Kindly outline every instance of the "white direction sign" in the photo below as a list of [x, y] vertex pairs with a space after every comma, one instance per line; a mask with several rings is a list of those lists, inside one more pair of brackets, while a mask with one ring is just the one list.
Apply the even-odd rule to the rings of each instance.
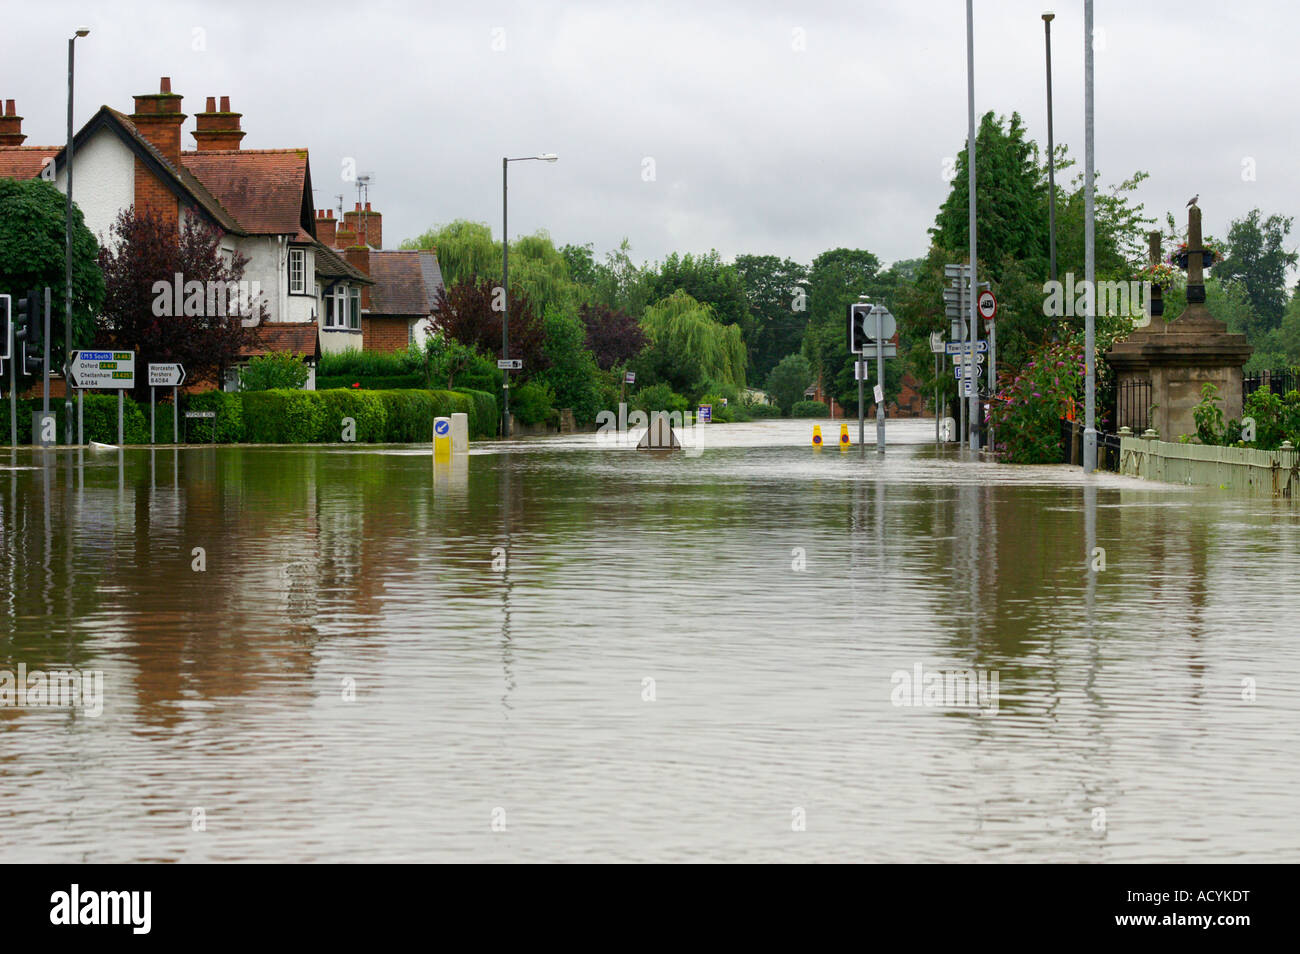
[[989, 320], [993, 319], [996, 315], [998, 306], [996, 298], [991, 291], [986, 290], [979, 293], [976, 304], [979, 313], [984, 319]]
[[953, 370], [955, 378], [959, 379], [966, 378], [979, 377], [983, 369], [977, 365], [967, 364], [954, 366]]
[[150, 387], [179, 387], [185, 381], [185, 371], [179, 363], [151, 363], [147, 365], [148, 383]]
[[72, 386], [81, 389], [131, 389], [135, 384], [134, 353], [129, 351], [73, 351], [69, 369]]
[[521, 359], [498, 359], [497, 364], [498, 369], [505, 370], [522, 370], [523, 363]]
[[961, 389], [963, 397], [970, 397], [975, 395], [974, 382], [973, 380], [968, 378], [961, 381]]
[[945, 353], [945, 340], [941, 332], [932, 332], [930, 336], [930, 348], [933, 353], [940, 354]]
[[[969, 362], [972, 357], [968, 352], [965, 356], [954, 354], [949, 356], [951, 360], [955, 363]], [[985, 361], [985, 353], [977, 353], [973, 356], [976, 364], [983, 364]]]
[[[948, 342], [946, 345], [946, 352], [951, 355], [967, 354], [971, 354], [971, 342]], [[978, 353], [984, 353], [988, 351], [988, 342], [985, 340], [980, 340], [975, 343], [975, 351]]]

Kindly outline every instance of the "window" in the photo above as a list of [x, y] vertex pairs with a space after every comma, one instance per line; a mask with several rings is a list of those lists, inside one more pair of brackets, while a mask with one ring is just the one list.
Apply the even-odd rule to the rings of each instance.
[[324, 317], [323, 328], [331, 330], [360, 330], [359, 311], [359, 290], [341, 286], [336, 286], [323, 294], [322, 303]]
[[305, 259], [305, 249], [290, 249], [289, 256], [289, 290], [291, 294], [305, 294], [306, 290]]

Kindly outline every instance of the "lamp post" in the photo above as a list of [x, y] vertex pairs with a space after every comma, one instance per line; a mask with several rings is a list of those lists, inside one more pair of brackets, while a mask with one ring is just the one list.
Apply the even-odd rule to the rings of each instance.
[[1051, 53], [1050, 24], [1054, 17], [1054, 13], [1046, 12], [1041, 15], [1045, 26], [1047, 112], [1047, 127], [1049, 160], [1048, 164], [1049, 178], [1049, 247], [1050, 277], [1053, 282], [1057, 279], [1055, 224], [1054, 142], [1053, 135], [1053, 107]]
[[[508, 303], [509, 299], [508, 262], [508, 166], [510, 162], [535, 160], [553, 163], [557, 161], [558, 155], [550, 153], [533, 156], [512, 158], [502, 157], [503, 186], [503, 338], [502, 357], [503, 361], [509, 358], [508, 343]], [[503, 401], [502, 438], [510, 438], [512, 429], [509, 408], [509, 367], [503, 369]]]
[[1083, 471], [1089, 473], [1095, 472], [1097, 461], [1097, 441], [1095, 396], [1096, 380], [1095, 331], [1096, 299], [1095, 271], [1094, 124], [1094, 87], [1093, 0], [1085, 0], [1085, 261], [1085, 274], [1088, 290], [1085, 323], [1085, 352], [1086, 372], [1085, 395], [1085, 422], [1083, 452]]
[[65, 245], [65, 327], [64, 352], [65, 428], [66, 442], [69, 446], [73, 443], [72, 404], [70, 377], [70, 359], [72, 348], [72, 256], [73, 160], [74, 51], [76, 38], [89, 35], [89, 27], [77, 27], [73, 36], [68, 39], [68, 86], [67, 109], [66, 152]]

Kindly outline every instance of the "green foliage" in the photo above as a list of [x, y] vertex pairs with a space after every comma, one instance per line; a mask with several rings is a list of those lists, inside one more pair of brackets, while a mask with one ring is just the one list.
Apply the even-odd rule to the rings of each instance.
[[773, 255], [737, 255], [735, 264], [750, 311], [752, 332], [747, 341], [749, 348], [751, 380], [765, 380], [781, 358], [799, 349], [809, 322], [808, 299], [808, 267], [787, 258], [783, 260]]
[[1083, 387], [1084, 363], [1082, 348], [1071, 342], [1047, 344], [1038, 349], [1024, 366], [1003, 371], [998, 377], [998, 392], [991, 404], [990, 418], [998, 443], [998, 449], [1008, 462], [1028, 464], [1057, 463], [1061, 458], [1061, 419], [1066, 416]]
[[511, 388], [510, 412], [513, 417], [524, 424], [532, 425], [550, 421], [555, 415], [554, 407], [555, 395], [548, 385], [540, 381], [529, 381]]
[[657, 411], [685, 413], [688, 409], [689, 403], [686, 397], [673, 391], [669, 385], [663, 382], [641, 387], [628, 401], [630, 409], [643, 411], [648, 414]]
[[500, 414], [498, 402], [495, 395], [486, 391], [465, 389], [461, 388], [457, 393], [469, 397], [471, 405], [468, 415], [469, 431], [471, 439], [486, 438], [493, 438], [498, 434]]
[[1193, 416], [1197, 429], [1197, 436], [1202, 444], [1217, 445], [1223, 444], [1225, 435], [1224, 416], [1218, 404], [1221, 400], [1218, 387], [1212, 383], [1205, 383], [1201, 390], [1201, 400], [1193, 409]]
[[457, 220], [448, 224], [432, 228], [415, 239], [401, 242], [402, 249], [423, 249], [436, 251], [440, 269], [445, 283], [451, 285], [470, 280], [477, 276], [500, 282], [502, 258], [500, 243], [492, 238], [491, 227], [485, 223]]
[[[316, 382], [317, 390], [327, 390], [342, 389], [376, 391], [404, 389], [421, 389], [424, 383], [423, 375], [413, 373], [390, 376], [318, 376]], [[354, 383], [361, 386], [353, 388]]]
[[1286, 279], [1288, 272], [1297, 264], [1297, 253], [1284, 247], [1292, 226], [1293, 218], [1276, 214], [1263, 218], [1261, 210], [1256, 208], [1242, 218], [1233, 220], [1228, 235], [1229, 250], [1224, 260], [1214, 266], [1214, 275], [1222, 283], [1240, 285], [1250, 308], [1250, 322], [1244, 330], [1253, 344], [1266, 333], [1280, 327], [1287, 306]]
[[[84, 396], [84, 440], [117, 445], [118, 441], [117, 421], [118, 403], [116, 394], [86, 392]], [[148, 407], [140, 405], [126, 396], [123, 407], [124, 438], [126, 444], [144, 444], [149, 442]], [[19, 444], [32, 444], [32, 413], [42, 411], [43, 402], [41, 398], [17, 400], [18, 427], [17, 432]], [[158, 406], [157, 435], [161, 442], [170, 443], [172, 433], [169, 406]], [[63, 442], [65, 430], [65, 404], [62, 398], [51, 400], [50, 409], [56, 420], [56, 431], [59, 443]], [[0, 441], [8, 443], [10, 435], [10, 403], [7, 396], [0, 403]], [[73, 410], [75, 434], [76, 401]]]
[[301, 356], [279, 352], [274, 352], [261, 356], [253, 357], [240, 372], [240, 389], [246, 391], [263, 391], [275, 389], [302, 389], [310, 376], [310, 370]]
[[544, 352], [551, 365], [536, 377], [537, 382], [548, 386], [552, 392], [554, 407], [572, 409], [577, 426], [593, 425], [601, 404], [600, 374], [595, 358], [586, 347], [586, 326], [576, 315], [551, 307], [544, 314], [545, 336]]
[[408, 375], [415, 371], [408, 352], [386, 352], [349, 349], [341, 352], [322, 354], [317, 371], [318, 382], [321, 378], [346, 377], [359, 378], [364, 376], [381, 377]]
[[788, 413], [795, 404], [801, 400], [812, 379], [812, 369], [806, 357], [801, 354], [790, 354], [781, 360], [767, 377], [766, 390], [779, 407]]
[[241, 393], [245, 434], [244, 439], [250, 443], [310, 443], [318, 440], [326, 423], [326, 409], [320, 398], [321, 392], [281, 389]]
[[745, 386], [746, 352], [739, 325], [722, 325], [715, 319], [711, 308], [683, 291], [676, 291], [646, 309], [642, 324], [650, 343], [643, 354], [631, 364], [640, 378], [650, 384], [662, 382], [686, 394], [698, 394], [707, 379], [739, 389]]
[[456, 340], [440, 331], [434, 331], [426, 336], [423, 348], [413, 346], [410, 359], [422, 369], [424, 387], [435, 385], [453, 390], [457, 377], [474, 366], [478, 354], [475, 349]]
[[773, 404], [750, 404], [745, 407], [746, 414], [753, 419], [762, 419], [779, 418], [782, 414], [780, 407]]
[[236, 443], [244, 440], [243, 404], [239, 393], [234, 393], [215, 390], [187, 396], [183, 400], [183, 410], [204, 411], [216, 411], [216, 419], [181, 419], [182, 439], [194, 443], [206, 443], [214, 440], [213, 431], [215, 427], [215, 441], [219, 443]]
[[351, 418], [354, 424], [354, 440], [359, 443], [383, 442], [387, 432], [387, 417], [385, 405], [377, 392], [346, 389], [330, 389], [313, 392], [321, 407], [319, 431], [314, 439], [326, 443], [341, 442], [346, 418]]
[[[0, 178], [0, 277], [0, 293], [11, 294], [15, 300], [31, 288], [51, 288], [51, 360], [56, 367], [63, 363], [66, 232], [66, 199], [52, 184], [42, 179], [17, 180]], [[72, 211], [72, 279], [73, 307], [72, 324], [74, 348], [92, 345], [95, 335], [95, 317], [103, 306], [105, 294], [103, 275], [97, 263], [100, 246], [85, 224], [82, 210], [74, 203]]]
[[829, 408], [825, 402], [808, 400], [795, 402], [791, 410], [791, 418], [825, 418], [829, 416]]
[[[386, 415], [385, 441], [399, 443], [431, 442], [434, 417], [450, 414], [449, 400], [437, 400], [433, 391], [411, 389], [407, 390], [391, 390], [376, 392], [384, 404]], [[438, 392], [444, 395], [448, 392]]]

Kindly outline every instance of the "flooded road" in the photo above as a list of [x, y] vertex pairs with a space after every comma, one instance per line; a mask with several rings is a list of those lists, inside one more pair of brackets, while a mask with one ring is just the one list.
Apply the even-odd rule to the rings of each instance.
[[1, 451], [0, 670], [101, 672], [100, 706], [0, 705], [0, 857], [7, 861], [836, 860], [899, 861], [1300, 861], [1300, 632], [1291, 598], [1300, 575], [1300, 512], [1293, 505], [1054, 467], [1001, 467], [933, 446], [933, 421], [891, 422], [887, 455], [830, 448], [813, 453], [808, 421], [707, 426], [699, 454], [651, 455], [586, 436], [479, 445], [454, 467], [435, 467], [426, 448], [231, 448], [49, 454]]

